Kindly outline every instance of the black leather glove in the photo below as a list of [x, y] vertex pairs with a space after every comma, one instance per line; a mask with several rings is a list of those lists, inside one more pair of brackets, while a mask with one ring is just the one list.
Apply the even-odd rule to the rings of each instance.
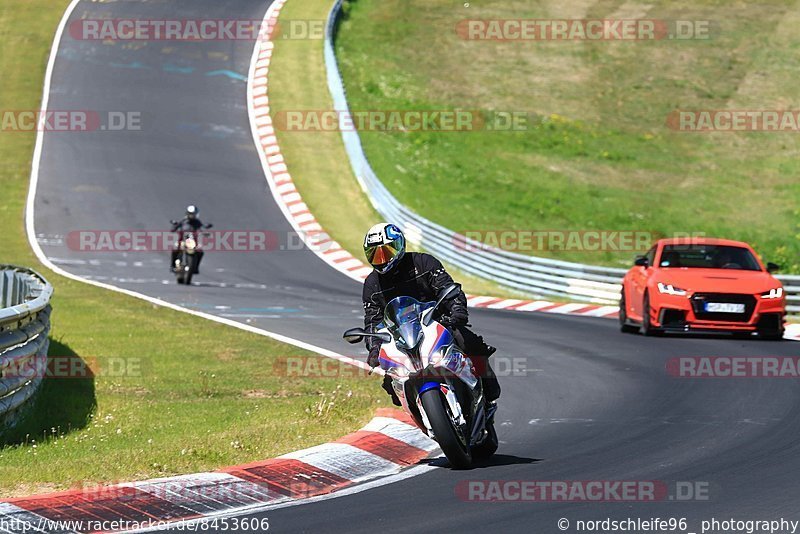
[[449, 328], [449, 327], [453, 326], [452, 318], [448, 315], [443, 315], [438, 318], [438, 322], [444, 326]]
[[375, 349], [371, 350], [367, 358], [366, 362], [370, 367], [374, 368], [379, 366], [379, 362], [380, 346]]
[[452, 327], [463, 326], [467, 324], [468, 319], [467, 315], [462, 313], [457, 312], [453, 312], [448, 315], [443, 315], [439, 318], [439, 322], [446, 327]]

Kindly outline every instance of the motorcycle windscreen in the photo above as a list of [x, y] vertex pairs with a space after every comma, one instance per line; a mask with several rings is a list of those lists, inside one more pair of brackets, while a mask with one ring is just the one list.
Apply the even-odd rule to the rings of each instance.
[[411, 297], [401, 296], [394, 299], [387, 304], [384, 314], [384, 320], [396, 336], [402, 341], [406, 348], [411, 349], [417, 347], [422, 339], [422, 329], [419, 312], [420, 310], [420, 303]]
[[399, 326], [397, 331], [405, 346], [409, 349], [413, 349], [418, 346], [422, 339], [422, 327], [420, 321], [416, 320], [417, 321], [411, 321]]

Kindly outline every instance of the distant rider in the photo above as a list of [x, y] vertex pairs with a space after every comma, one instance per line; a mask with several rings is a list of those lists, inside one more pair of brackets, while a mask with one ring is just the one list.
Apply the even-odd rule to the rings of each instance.
[[[364, 240], [364, 250], [368, 261], [374, 269], [365, 280], [362, 297], [365, 313], [365, 330], [375, 332], [377, 325], [383, 321], [383, 313], [388, 302], [399, 296], [409, 296], [421, 302], [435, 301], [442, 290], [455, 283], [437, 258], [425, 253], [406, 252], [406, 240], [401, 230], [394, 224], [383, 223], [373, 226], [367, 233]], [[468, 328], [468, 314], [466, 297], [459, 285], [458, 293], [443, 302], [444, 309], [436, 320], [451, 331], [457, 343], [473, 361], [479, 374], [482, 374], [486, 399], [491, 402], [499, 398], [501, 390], [496, 376], [487, 359], [497, 350]], [[379, 365], [380, 341], [368, 336], [366, 342], [369, 353], [367, 362], [372, 368]], [[383, 387], [392, 397], [394, 404], [400, 405], [392, 387], [390, 378], [385, 377]]]
[[[190, 232], [198, 236], [200, 230], [206, 228], [210, 228], [212, 224], [204, 225], [199, 218], [199, 208], [194, 205], [187, 206], [184, 218], [178, 221], [172, 220], [172, 232], [178, 232], [178, 244], [183, 242], [185, 232]], [[171, 251], [171, 259], [170, 270], [174, 272], [177, 260], [180, 253], [179, 246]], [[204, 254], [204, 252], [198, 248], [196, 252], [197, 259], [195, 271], [196, 275], [199, 271], [199, 266]]]

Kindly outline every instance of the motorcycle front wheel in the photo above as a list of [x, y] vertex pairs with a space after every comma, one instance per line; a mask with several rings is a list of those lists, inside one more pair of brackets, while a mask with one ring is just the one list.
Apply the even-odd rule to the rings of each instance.
[[185, 271], [184, 278], [184, 285], [191, 285], [192, 278], [196, 268], [196, 255], [184, 255], [184, 261], [183, 265], [188, 267], [184, 267]]
[[426, 391], [421, 395], [420, 399], [437, 442], [454, 469], [466, 469], [471, 467], [472, 459], [468, 443], [465, 441], [450, 414], [441, 391], [437, 388]]

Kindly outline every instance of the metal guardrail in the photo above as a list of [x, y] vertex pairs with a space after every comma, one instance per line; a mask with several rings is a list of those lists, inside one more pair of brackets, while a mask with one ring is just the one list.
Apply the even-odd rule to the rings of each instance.
[[[467, 273], [492, 280], [502, 285], [535, 297], [547, 295], [565, 297], [579, 301], [617, 305], [621, 289], [620, 282], [626, 269], [593, 266], [519, 254], [487, 246], [435, 223], [413, 212], [403, 205], [392, 195], [375, 174], [364, 152], [358, 132], [350, 128], [341, 128], [343, 141], [354, 173], [373, 206], [384, 218], [401, 226], [410, 242], [427, 250]], [[342, 11], [343, 0], [336, 0], [329, 14], [326, 29], [324, 53], [329, 90], [333, 100], [334, 110], [342, 114], [350, 111], [333, 44], [336, 26]], [[782, 276], [791, 313], [800, 313], [800, 276]]]
[[49, 345], [50, 315], [50, 301], [53, 291], [52, 286], [36, 272], [25, 268], [0, 264], [0, 431], [14, 425], [21, 410], [34, 396], [42, 382], [47, 363], [47, 353]]
[[787, 302], [787, 312], [790, 314], [800, 314], [800, 276], [794, 275], [780, 275], [776, 277], [783, 283]]

